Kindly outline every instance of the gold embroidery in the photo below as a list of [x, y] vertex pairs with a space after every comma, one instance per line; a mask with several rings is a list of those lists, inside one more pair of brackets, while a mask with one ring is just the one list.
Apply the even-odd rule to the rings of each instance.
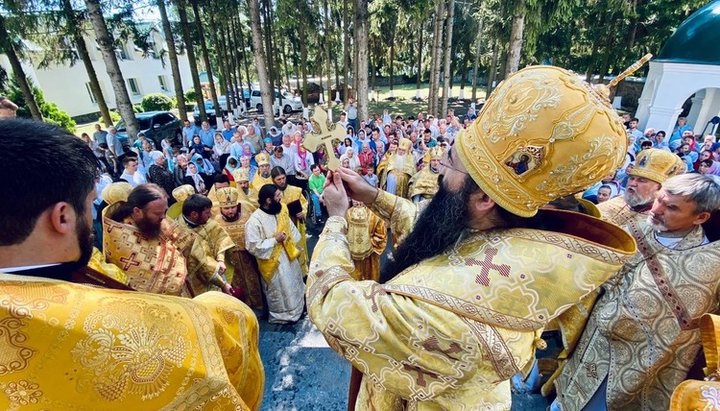
[[39, 388], [38, 384], [25, 380], [18, 380], [20, 381], [7, 383], [4, 388], [4, 392], [10, 401], [14, 406], [26, 406], [32, 404], [37, 404], [44, 393]]

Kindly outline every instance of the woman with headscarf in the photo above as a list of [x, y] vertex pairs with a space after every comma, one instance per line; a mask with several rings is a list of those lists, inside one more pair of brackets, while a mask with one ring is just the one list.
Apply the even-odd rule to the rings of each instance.
[[188, 157], [184, 154], [179, 154], [176, 158], [176, 165], [173, 172], [174, 176], [175, 182], [176, 187], [182, 185], [187, 171], [187, 167], [189, 162]]
[[720, 176], [720, 162], [708, 159], [701, 161], [699, 168], [699, 172], [702, 174], [709, 175]]
[[356, 172], [360, 173], [361, 169], [361, 165], [359, 159], [355, 154], [353, 147], [348, 147], [343, 155], [340, 156], [341, 163], [345, 159], [347, 159], [349, 164], [349, 168]]
[[222, 171], [223, 173], [229, 177], [230, 181], [234, 181], [233, 173], [236, 169], [240, 167], [240, 165], [238, 159], [233, 156], [229, 155], [226, 162], [225, 166]]
[[294, 156], [294, 162], [296, 174], [296, 178], [297, 182], [301, 188], [305, 191], [307, 190], [308, 179], [312, 174], [311, 167], [314, 163], [314, 159], [312, 154], [308, 153], [304, 146], [300, 145], [298, 148], [298, 152]]
[[343, 144], [339, 145], [338, 152], [339, 152], [341, 156], [346, 153], [347, 149], [353, 149], [355, 148], [355, 144], [353, 140], [353, 139], [348, 136], [344, 139]]
[[[170, 195], [176, 186], [174, 176], [170, 173], [166, 167], [165, 155], [161, 152], [155, 150], [146, 155], [152, 160], [152, 164], [149, 168], [148, 173], [148, 181], [156, 184], [161, 187]], [[170, 196], [169, 197], [170, 204], [172, 204], [174, 199]]]
[[253, 165], [251, 160], [252, 158], [253, 157], [243, 156], [241, 157], [240, 158], [240, 165], [237, 169], [244, 169], [247, 173], [248, 177], [248, 181], [251, 182], [256, 173], [257, 167]]
[[321, 169], [322, 173], [326, 173], [328, 169], [327, 168], [328, 160], [327, 153], [325, 149], [325, 144], [318, 146], [317, 151], [313, 155], [314, 163], [319, 165]]
[[223, 170], [226, 164], [227, 159], [230, 154], [230, 149], [231, 143], [224, 138], [222, 133], [215, 133], [215, 144], [213, 147], [213, 159], [218, 165], [217, 170]]
[[205, 182], [203, 178], [200, 174], [198, 169], [194, 162], [189, 162], [187, 168], [186, 176], [183, 184], [191, 184], [195, 189], [197, 193], [205, 195], [207, 193], [206, 186]]

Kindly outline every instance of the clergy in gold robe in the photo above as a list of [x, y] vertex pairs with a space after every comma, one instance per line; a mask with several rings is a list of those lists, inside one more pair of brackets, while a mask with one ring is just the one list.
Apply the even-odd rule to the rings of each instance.
[[307, 274], [308, 258], [307, 251], [306, 220], [308, 208], [308, 202], [303, 193], [302, 189], [296, 186], [289, 185], [285, 171], [282, 167], [276, 166], [271, 171], [271, 175], [273, 182], [282, 192], [282, 197], [281, 202], [288, 208], [291, 220], [298, 230], [300, 234], [300, 246], [302, 250], [299, 257], [299, 262], [305, 276]]
[[617, 277], [603, 286], [605, 293], [598, 299], [577, 346], [555, 383], [558, 393], [557, 404], [561, 410], [580, 410], [586, 407], [605, 407], [610, 410], [667, 410], [672, 392], [685, 378], [701, 347], [698, 321], [704, 314], [717, 312], [720, 302], [720, 243], [717, 232], [704, 231], [703, 224], [709, 221], [712, 211], [720, 208], [720, 184], [711, 177], [698, 174], [684, 174], [666, 179], [651, 209], [649, 221], [639, 224], [630, 221], [628, 228], [638, 244], [639, 253], [627, 262]]
[[300, 239], [299, 232], [291, 220], [286, 206], [281, 203], [282, 192], [274, 185], [269, 184], [262, 187], [259, 193], [260, 207], [252, 213], [246, 224], [245, 237], [246, 248], [256, 258], [262, 279], [263, 290], [267, 301], [270, 323], [284, 324], [298, 321], [302, 315], [304, 307], [302, 271], [299, 261], [301, 249], [299, 249]]
[[[331, 346], [363, 373], [355, 410], [446, 409], [510, 409], [511, 396], [508, 379], [531, 364], [536, 347], [545, 346], [539, 336], [546, 324], [610, 278], [637, 249], [631, 236], [616, 226], [579, 213], [538, 209], [551, 200], [582, 190], [622, 163], [626, 149], [626, 131], [603, 94], [580, 81], [574, 73], [553, 66], [528, 67], [510, 76], [494, 91], [480, 115], [470, 128], [460, 131], [452, 148], [444, 155], [440, 190], [419, 215], [416, 204], [372, 187], [353, 171], [341, 168], [331, 178], [323, 194], [330, 216], [313, 254], [306, 289], [309, 316]], [[380, 274], [388, 282], [356, 281], [350, 276], [354, 268], [348, 244], [346, 214], [348, 191], [356, 200], [365, 202], [404, 239]], [[506, 165], [508, 157], [523, 153], [535, 159], [521, 175]]]
[[258, 167], [257, 173], [252, 178], [250, 181], [249, 186], [250, 191], [257, 195], [262, 187], [267, 184], [273, 184], [271, 173], [271, 169], [269, 157], [266, 153], [258, 153], [255, 157]]
[[215, 216], [219, 214], [219, 200], [217, 196], [217, 191], [218, 189], [231, 186], [230, 180], [228, 176], [223, 173], [215, 175], [213, 183], [206, 197], [211, 200], [213, 205], [212, 210], [212, 215]]
[[258, 310], [263, 310], [263, 300], [260, 276], [255, 258], [246, 250], [245, 241], [245, 225], [255, 208], [242, 202], [237, 188], [229, 187], [217, 190], [217, 196], [219, 203], [220, 213], [214, 217], [216, 222], [227, 232], [235, 244], [229, 253], [229, 259], [226, 263], [227, 271], [232, 273], [232, 280], [231, 285], [235, 288], [242, 290], [242, 300], [252, 308]]
[[176, 220], [182, 215], [182, 207], [183, 203], [187, 198], [196, 193], [194, 186], [187, 184], [176, 187], [171, 194], [175, 200], [175, 202], [168, 209], [166, 214], [169, 219]]
[[440, 147], [434, 147], [426, 153], [423, 169], [414, 175], [409, 182], [409, 197], [413, 202], [417, 203], [423, 200], [431, 199], [438, 190], [438, 181], [440, 162], [443, 151]]
[[635, 164], [627, 172], [629, 176], [627, 187], [623, 195], [599, 204], [598, 208], [602, 215], [602, 219], [624, 227], [628, 225], [631, 221], [637, 224], [644, 222], [648, 216], [657, 192], [668, 177], [686, 172], [686, 165], [682, 159], [670, 151], [659, 149], [647, 149], [638, 153]]
[[249, 178], [246, 170], [238, 168], [233, 172], [233, 176], [235, 180], [235, 187], [237, 188], [239, 197], [239, 201], [247, 205], [254, 210], [254, 209], [258, 208], [257, 193], [250, 192], [249, 183]]
[[198, 295], [208, 291], [220, 291], [231, 294], [231, 279], [226, 271], [226, 255], [235, 245], [225, 230], [211, 217], [212, 211], [212, 201], [203, 195], [193, 194], [183, 204], [183, 214], [178, 220], [179, 226], [192, 233], [193, 241], [192, 247], [187, 257], [188, 277], [194, 294]]
[[353, 206], [347, 210], [346, 218], [348, 225], [348, 244], [354, 266], [351, 276], [356, 280], [366, 280], [379, 281], [380, 267], [380, 257], [385, 250], [387, 243], [387, 229], [384, 221], [369, 209], [364, 203], [353, 200]]
[[136, 187], [129, 195], [127, 201], [119, 201], [106, 207], [103, 219], [103, 251], [107, 262], [117, 265], [127, 276], [129, 286], [138, 291], [161, 294], [190, 296], [194, 295], [190, 285], [184, 253], [192, 247], [192, 236], [175, 222], [165, 217], [168, 206], [165, 191], [153, 184], [146, 184]]
[[416, 173], [415, 159], [412, 151], [412, 142], [408, 139], [402, 138], [399, 143], [397, 152], [389, 158], [387, 165], [387, 175], [383, 189], [402, 198], [408, 198], [409, 179]]
[[[387, 151], [383, 153], [377, 166], [376, 173], [378, 177], [380, 187], [385, 187], [387, 179], [388, 171], [388, 167], [391, 157], [397, 152], [398, 144], [397, 140], [392, 140], [388, 142], [388, 147]], [[377, 144], [382, 144], [382, 142], [378, 142]]]
[[[219, 293], [209, 293], [193, 299], [82, 285], [71, 282], [73, 270], [87, 265], [92, 249], [92, 201], [96, 198], [94, 177], [99, 163], [85, 142], [61, 128], [37, 121], [4, 119], [0, 123], [0, 134], [5, 142], [0, 169], [5, 175], [15, 174], [6, 186], [0, 212], [0, 330], [0, 410], [256, 410], [260, 408], [264, 382], [264, 374], [258, 350], [258, 322], [250, 309], [239, 301]], [[163, 189], [139, 186], [124, 199], [116, 197], [119, 202], [134, 202], [137, 195], [165, 194]], [[53, 173], [46, 173], [44, 184], [36, 184], [37, 162], [53, 164]], [[46, 154], [36, 160], [28, 159], [27, 152]], [[156, 210], [164, 216], [166, 205]]]

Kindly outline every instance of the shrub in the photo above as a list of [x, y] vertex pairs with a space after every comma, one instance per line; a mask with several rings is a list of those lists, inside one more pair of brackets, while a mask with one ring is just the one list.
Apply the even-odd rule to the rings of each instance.
[[[117, 111], [111, 110], [109, 113], [113, 124], [115, 124], [121, 120], [121, 116]], [[104, 120], [103, 120], [102, 116], [100, 116], [97, 121], [98, 123], [103, 124]]]
[[190, 104], [195, 103], [197, 93], [196, 92], [194, 89], [189, 89], [184, 95], [186, 104]]
[[[54, 103], [48, 102], [44, 99], [44, 95], [42, 91], [32, 83], [29, 78], [27, 79], [33, 95], [45, 122], [59, 126], [64, 128], [74, 134], [76, 123], [66, 112], [62, 110]], [[32, 117], [16, 79], [14, 74], [6, 88], [7, 98], [17, 104], [19, 108], [17, 112], [18, 117], [28, 118]]]
[[136, 113], [141, 113], [145, 111], [142, 106], [141, 104], [134, 104], [133, 107], [133, 112]]
[[144, 111], [166, 111], [170, 110], [173, 106], [173, 100], [168, 96], [164, 94], [158, 93], [152, 93], [154, 94], [149, 94], [143, 97], [141, 104]]

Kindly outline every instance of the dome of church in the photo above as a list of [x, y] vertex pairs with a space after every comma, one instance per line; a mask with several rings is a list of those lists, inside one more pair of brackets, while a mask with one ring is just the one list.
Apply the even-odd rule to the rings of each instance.
[[655, 60], [680, 63], [720, 65], [720, 0], [714, 0], [695, 12], [684, 21], [667, 41]]

